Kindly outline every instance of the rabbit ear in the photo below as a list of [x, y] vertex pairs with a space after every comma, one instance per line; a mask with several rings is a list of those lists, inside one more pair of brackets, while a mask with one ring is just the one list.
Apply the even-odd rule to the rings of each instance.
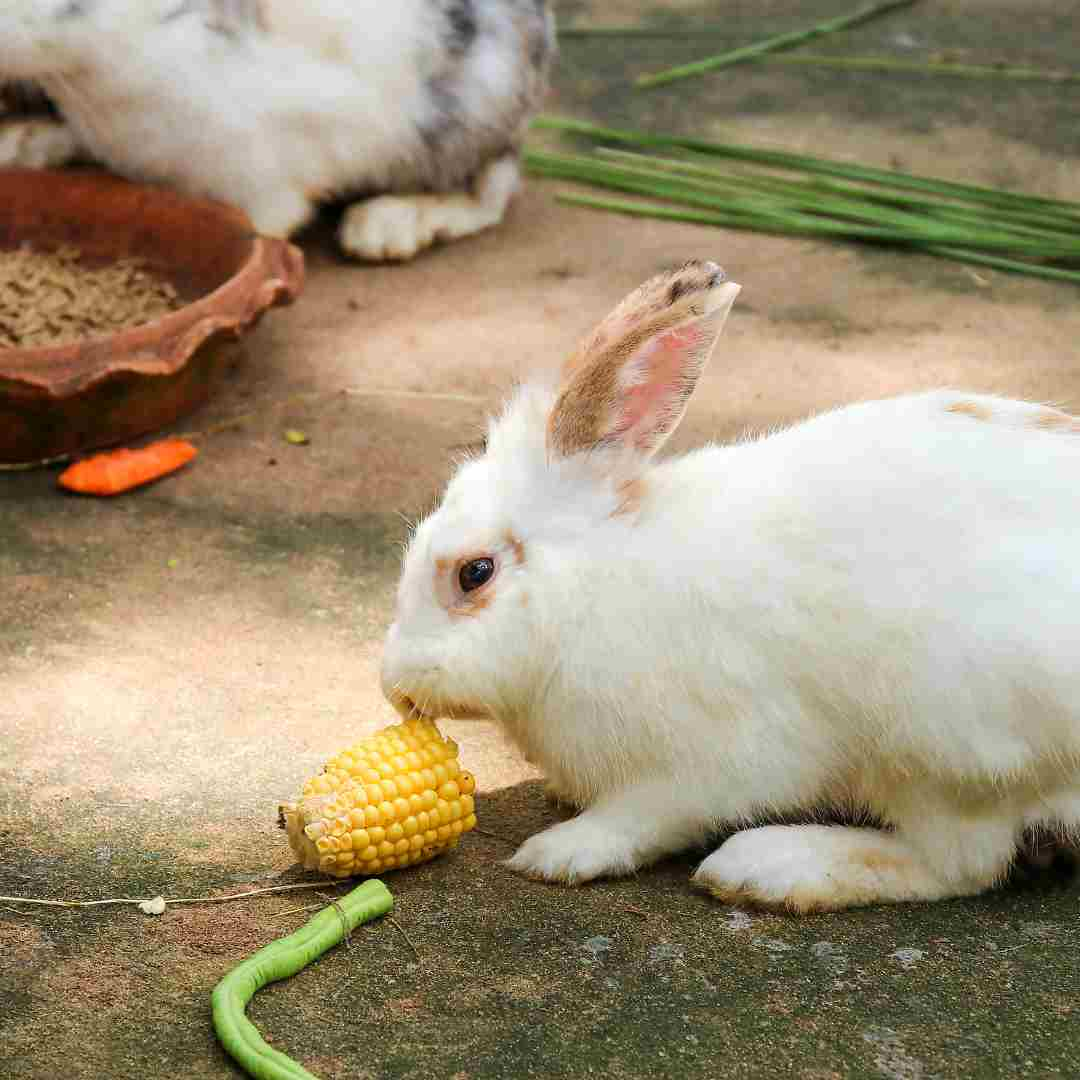
[[693, 391], [718, 338], [740, 286], [726, 281], [724, 273], [715, 263], [691, 261], [675, 271], [656, 276], [629, 295], [582, 344], [564, 367], [562, 388], [548, 420], [547, 443], [550, 451], [565, 457], [602, 446], [622, 446], [645, 459], [655, 453], [680, 422]]

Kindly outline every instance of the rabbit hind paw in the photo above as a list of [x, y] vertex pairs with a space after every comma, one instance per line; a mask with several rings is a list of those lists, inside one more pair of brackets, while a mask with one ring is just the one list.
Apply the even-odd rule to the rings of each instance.
[[976, 890], [950, 887], [931, 871], [899, 837], [875, 830], [830, 826], [767, 826], [737, 832], [699, 866], [692, 881], [721, 899], [735, 905], [801, 913], [835, 911], [863, 905], [911, 900], [929, 900]]
[[471, 192], [455, 192], [436, 194], [385, 195], [351, 205], [345, 212], [338, 233], [339, 244], [345, 254], [367, 261], [407, 261], [434, 244], [468, 236], [500, 223], [519, 182], [519, 168], [515, 157], [508, 155], [489, 164], [478, 177]]

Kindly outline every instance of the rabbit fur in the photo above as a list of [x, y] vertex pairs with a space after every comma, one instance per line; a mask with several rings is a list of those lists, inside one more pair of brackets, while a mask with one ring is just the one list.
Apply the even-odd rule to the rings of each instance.
[[[572, 883], [629, 872], [732, 827], [739, 829], [699, 865], [693, 881], [725, 900], [803, 912], [978, 893], [1003, 878], [1024, 835], [1034, 828], [1077, 835], [1080, 807], [1080, 421], [1055, 408], [946, 389], [853, 405], [736, 445], [709, 445], [660, 464], [651, 459], [681, 417], [738, 290], [712, 263], [693, 262], [647, 282], [620, 305], [571, 357], [558, 380], [541, 377], [521, 386], [489, 429], [485, 453], [460, 465], [436, 511], [418, 526], [408, 546], [383, 661], [383, 691], [403, 713], [494, 716], [580, 814], [526, 840], [508, 865], [535, 878]], [[823, 812], [849, 822], [876, 821], [878, 828], [823, 824]]]
[[0, 71], [6, 80], [31, 80], [47, 92], [76, 138], [70, 144], [130, 178], [162, 182], [239, 205], [263, 233], [289, 235], [310, 221], [320, 201], [361, 196], [344, 212], [338, 237], [345, 252], [366, 259], [407, 259], [434, 242], [475, 232], [500, 222], [519, 182], [518, 149], [526, 124], [543, 97], [554, 46], [553, 22], [543, 0], [310, 0], [300, 5], [289, 0], [10, 0], [0, 6]]

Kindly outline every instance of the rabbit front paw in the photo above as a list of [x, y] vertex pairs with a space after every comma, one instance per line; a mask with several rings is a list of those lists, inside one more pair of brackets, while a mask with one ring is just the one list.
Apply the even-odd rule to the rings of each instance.
[[557, 881], [571, 884], [584, 882], [597, 877], [621, 875], [633, 871], [637, 864], [626, 838], [618, 832], [591, 820], [587, 814], [552, 827], [528, 839], [506, 863], [509, 868], [525, 876], [548, 881]]

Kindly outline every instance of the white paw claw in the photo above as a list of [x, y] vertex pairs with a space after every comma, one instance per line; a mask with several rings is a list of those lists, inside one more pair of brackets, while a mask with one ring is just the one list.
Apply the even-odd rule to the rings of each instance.
[[797, 910], [829, 909], [834, 904], [834, 889], [827, 861], [801, 838], [798, 830], [779, 827], [764, 827], [736, 833], [700, 864], [692, 879], [694, 883], [728, 902], [773, 908], [785, 907]]
[[459, 191], [435, 194], [386, 195], [353, 204], [345, 212], [338, 231], [339, 246], [346, 254], [369, 261], [405, 261], [441, 241], [448, 241], [471, 235], [498, 224], [519, 184], [520, 172], [516, 157], [509, 155], [489, 164], [481, 173], [472, 192]]
[[343, 218], [339, 231], [339, 243], [346, 253], [369, 261], [408, 260], [434, 241], [434, 237], [426, 236], [422, 224], [421, 206], [413, 199], [384, 196], [351, 206]]
[[597, 826], [582, 817], [552, 827], [528, 839], [506, 863], [510, 869], [529, 877], [572, 884], [587, 881], [602, 876], [622, 875], [634, 871], [636, 863], [619, 835]]

